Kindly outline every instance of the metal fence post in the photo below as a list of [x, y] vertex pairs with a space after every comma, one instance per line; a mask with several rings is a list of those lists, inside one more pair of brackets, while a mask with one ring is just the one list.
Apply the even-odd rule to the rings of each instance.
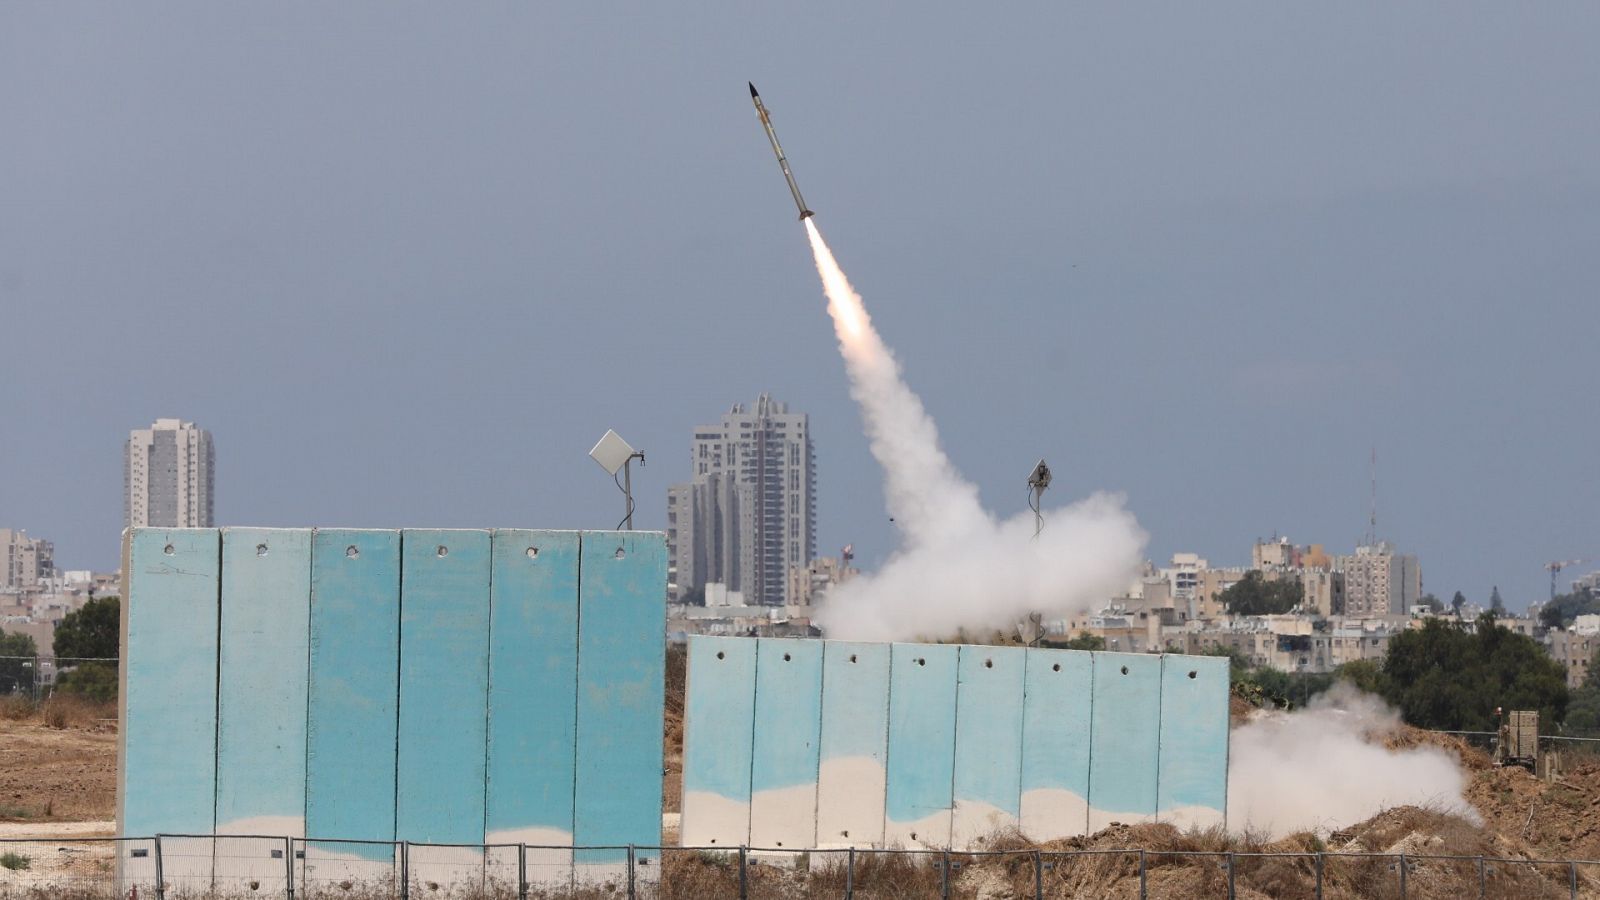
[[845, 894], [845, 900], [853, 900], [855, 861], [855, 851], [853, 845], [847, 849], [847, 860]]
[[165, 896], [163, 857], [161, 838], [158, 834], [153, 840], [155, 863], [155, 890], [157, 900], [164, 900]]
[[294, 861], [293, 838], [285, 836], [284, 841], [285, 846], [284, 855], [285, 859], [286, 895], [287, 900], [294, 900], [295, 895], [294, 884]]
[[942, 851], [941, 862], [941, 896], [942, 900], [947, 900], [950, 896], [950, 860], [948, 850]]
[[740, 845], [738, 855], [739, 900], [747, 900], [748, 894], [747, 855], [747, 846]]
[[1399, 880], [1400, 896], [1403, 900], [1407, 895], [1407, 859], [1406, 854], [1402, 852], [1399, 856]]
[[527, 900], [529, 887], [527, 875], [527, 860], [526, 851], [528, 846], [524, 843], [518, 843], [518, 900]]
[[631, 900], [636, 900], [636, 874], [635, 870], [636, 858], [636, 852], [635, 845], [629, 844], [627, 848], [627, 897]]
[[1035, 849], [1033, 852], [1033, 857], [1035, 880], [1035, 900], [1043, 900], [1042, 856], [1039, 850]]
[[1140, 848], [1139, 853], [1139, 896], [1140, 900], [1147, 900], [1147, 868], [1146, 851]]
[[1486, 897], [1486, 870], [1484, 856], [1477, 856], [1477, 868], [1480, 891], [1480, 900]]
[[1236, 895], [1235, 880], [1235, 854], [1231, 851], [1226, 854], [1227, 876], [1227, 894], [1228, 900], [1235, 900]]
[[1323, 852], [1317, 851], [1315, 859], [1315, 896], [1316, 900], [1323, 900], [1324, 858]]
[[409, 841], [402, 841], [400, 845], [400, 871], [401, 877], [400, 894], [401, 900], [409, 900], [410, 892], [409, 861]]
[[1577, 863], [1574, 861], [1569, 861], [1569, 874], [1570, 896], [1573, 900], [1577, 900], [1578, 894], [1578, 886]]

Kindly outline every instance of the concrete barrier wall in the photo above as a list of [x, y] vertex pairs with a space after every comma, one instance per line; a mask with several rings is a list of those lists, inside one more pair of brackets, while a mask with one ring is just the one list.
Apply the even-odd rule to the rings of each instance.
[[[1017, 829], [1040, 841], [1084, 834], [1111, 823], [1165, 820], [1182, 826], [1215, 824], [1224, 820], [1227, 772], [1228, 663], [1223, 659], [999, 647], [696, 637], [690, 638], [682, 838], [684, 846], [745, 844], [766, 849], [789, 849], [814, 829], [814, 846], [824, 848], [888, 846], [971, 849], [998, 830]], [[814, 782], [802, 780], [813, 768], [812, 741], [817, 746]]]
[[[303, 875], [313, 882], [381, 882], [395, 869], [394, 840], [464, 844], [659, 845], [665, 553], [662, 534], [511, 530], [131, 529], [125, 540], [122, 773], [119, 833], [233, 835], [216, 841], [163, 839], [165, 874], [174, 888], [208, 885], [213, 874], [282, 887], [287, 871], [281, 844], [243, 835], [309, 836]], [[457, 885], [515, 881], [516, 853], [472, 848], [414, 850], [410, 857], [412, 880]], [[574, 860], [570, 850], [528, 852], [530, 882], [539, 885], [571, 884]], [[607, 876], [627, 858], [623, 849], [579, 854], [589, 876]]]

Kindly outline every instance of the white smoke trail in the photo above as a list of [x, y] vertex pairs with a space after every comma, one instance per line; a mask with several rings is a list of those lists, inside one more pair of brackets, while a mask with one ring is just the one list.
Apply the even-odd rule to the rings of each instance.
[[904, 382], [898, 362], [873, 327], [865, 309], [810, 217], [805, 223], [855, 399], [860, 406], [873, 455], [884, 470], [887, 509], [902, 530], [902, 545], [877, 573], [865, 574], [832, 589], [818, 619], [830, 638], [886, 640], [949, 636], [959, 629], [1008, 628], [1032, 611], [1056, 618], [1081, 612], [1125, 590], [1137, 576], [1146, 537], [1118, 495], [1096, 494], [1069, 507], [1048, 511], [1048, 525], [1036, 540], [1031, 512], [1001, 521], [982, 508], [975, 486], [961, 477], [939, 445], [937, 428], [915, 393]]
[[1387, 808], [1405, 805], [1428, 806], [1478, 822], [1480, 817], [1463, 796], [1467, 779], [1455, 754], [1434, 745], [1388, 750], [1381, 741], [1400, 727], [1400, 717], [1380, 699], [1341, 682], [1299, 712], [1263, 712], [1231, 735], [1228, 816], [1231, 831], [1255, 830], [1277, 838], [1300, 831], [1329, 831], [1362, 822]]

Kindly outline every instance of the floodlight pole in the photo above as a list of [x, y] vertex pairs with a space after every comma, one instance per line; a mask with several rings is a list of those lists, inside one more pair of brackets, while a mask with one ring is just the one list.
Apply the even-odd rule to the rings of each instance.
[[631, 495], [631, 459], [638, 458], [643, 466], [645, 460], [645, 454], [641, 451], [636, 451], [624, 460], [623, 472], [624, 476], [625, 510], [625, 517], [623, 521], [623, 530], [633, 531], [633, 519], [634, 505]]

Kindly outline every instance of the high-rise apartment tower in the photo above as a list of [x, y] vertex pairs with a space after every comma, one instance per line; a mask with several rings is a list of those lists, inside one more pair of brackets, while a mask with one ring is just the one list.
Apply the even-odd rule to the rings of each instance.
[[125, 446], [124, 477], [125, 526], [186, 527], [213, 527], [215, 454], [211, 434], [193, 423], [172, 419], [158, 419], [150, 428], [132, 430]]
[[720, 583], [743, 594], [747, 605], [780, 605], [797, 601], [791, 592], [790, 568], [806, 566], [815, 556], [815, 456], [807, 417], [763, 394], [751, 408], [737, 403], [717, 424], [696, 426], [691, 447], [692, 480], [668, 488], [668, 541], [673, 599], [690, 600], [702, 595], [707, 583]]

